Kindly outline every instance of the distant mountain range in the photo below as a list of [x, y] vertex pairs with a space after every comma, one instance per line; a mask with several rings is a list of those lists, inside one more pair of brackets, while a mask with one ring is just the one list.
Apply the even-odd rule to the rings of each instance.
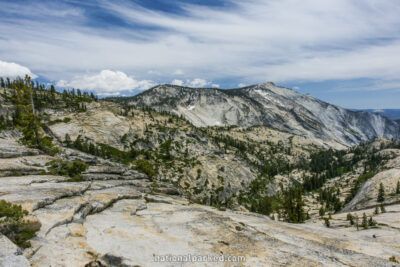
[[167, 111], [183, 116], [195, 125], [200, 127], [209, 126], [250, 126], [261, 125], [296, 134], [324, 143], [350, 146], [379, 137], [394, 138], [400, 138], [400, 127], [398, 123], [379, 114], [363, 111], [357, 111], [346, 109], [324, 102], [309, 95], [302, 95], [290, 89], [277, 86], [270, 82], [236, 89], [224, 90], [212, 88], [192, 88], [165, 84], [157, 86], [133, 97], [115, 99], [120, 102], [137, 107], [150, 107], [160, 111]]
[[372, 113], [379, 114], [386, 117], [390, 119], [399, 121], [400, 119], [400, 109], [363, 109], [363, 111], [367, 111]]

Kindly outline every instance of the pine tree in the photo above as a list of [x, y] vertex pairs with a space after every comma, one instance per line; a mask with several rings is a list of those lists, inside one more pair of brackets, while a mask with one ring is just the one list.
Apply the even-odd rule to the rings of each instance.
[[378, 195], [377, 200], [379, 202], [384, 202], [385, 198], [385, 191], [382, 183], [380, 183]]
[[325, 224], [326, 227], [330, 227], [330, 223], [329, 218], [324, 218]]
[[64, 141], [67, 147], [70, 147], [72, 142], [70, 137], [68, 133], [66, 133], [65, 136], [65, 141]]
[[376, 223], [372, 218], [370, 215], [368, 222], [368, 225], [371, 226], [375, 226], [376, 224]]
[[50, 90], [52, 102], [52, 104], [55, 104], [56, 98], [56, 93], [54, 85], [51, 85]]
[[385, 213], [386, 211], [385, 206], [382, 204], [381, 203], [380, 210], [381, 208], [381, 213]]
[[28, 145], [40, 147], [40, 141], [41, 137], [39, 131], [39, 119], [35, 112], [32, 93], [32, 89], [30, 80], [30, 76], [26, 76], [24, 81], [20, 80], [14, 82], [15, 95], [13, 100], [16, 105], [16, 124], [18, 129], [22, 132], [24, 136], [23, 141]]
[[354, 218], [352, 214], [350, 213], [347, 214], [347, 219], [350, 223], [350, 225], [354, 225]]
[[400, 179], [397, 183], [396, 192], [396, 194], [400, 194]]
[[290, 189], [286, 191], [285, 190], [283, 194], [282, 205], [282, 209], [283, 209], [286, 221], [293, 223], [303, 223], [305, 219], [304, 204], [304, 202], [302, 198], [302, 192], [300, 188], [290, 188]]
[[358, 215], [355, 215], [355, 222], [357, 230], [358, 232], [359, 228], [359, 219]]
[[9, 90], [10, 89], [12, 88], [12, 84], [10, 79], [8, 76], [6, 79], [6, 86]]
[[323, 205], [319, 210], [319, 216], [321, 216], [321, 217], [325, 215], [325, 208], [324, 210]]
[[379, 214], [379, 209], [377, 205], [375, 208], [374, 214]]
[[365, 213], [363, 213], [362, 227], [365, 229], [369, 228], [368, 227], [368, 221], [367, 217]]

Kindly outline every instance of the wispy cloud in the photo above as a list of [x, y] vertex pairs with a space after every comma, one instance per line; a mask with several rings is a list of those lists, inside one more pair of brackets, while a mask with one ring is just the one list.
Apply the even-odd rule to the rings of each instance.
[[[218, 8], [176, 2], [180, 11], [172, 13], [145, 8], [130, 1], [115, 1], [99, 0], [90, 9], [83, 5], [64, 2], [50, 3], [27, 2], [23, 5], [6, 1], [0, 4], [0, 8], [4, 14], [0, 21], [0, 59], [10, 62], [20, 62], [37, 74], [52, 80], [66, 80], [65, 84], [83, 84], [88, 81], [87, 73], [99, 73], [103, 70], [111, 69], [123, 72], [128, 78], [134, 75], [138, 80], [155, 81], [161, 83], [171, 81], [171, 76], [179, 75], [179, 80], [186, 84], [188, 80], [201, 87], [201, 81], [195, 82], [196, 77], [206, 77], [208, 81], [232, 80], [236, 83], [250, 84], [267, 81], [283, 82], [292, 81], [316, 81], [332, 79], [349, 79], [368, 78], [390, 83], [400, 77], [400, 5], [398, 0], [327, 0], [323, 1], [307, 0], [252, 0], [248, 1], [230, 0], [228, 7]], [[91, 15], [97, 12], [118, 18], [118, 24], [113, 19], [98, 26], [98, 17]], [[97, 83], [105, 93], [110, 88]]]

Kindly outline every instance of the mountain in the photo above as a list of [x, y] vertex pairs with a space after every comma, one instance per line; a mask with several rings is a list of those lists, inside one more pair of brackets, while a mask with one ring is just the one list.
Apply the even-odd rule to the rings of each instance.
[[228, 126], [235, 125], [244, 127], [262, 125], [299, 135], [338, 147], [349, 146], [379, 137], [392, 138], [400, 138], [400, 127], [398, 123], [378, 114], [374, 114], [364, 111], [354, 111], [335, 106], [317, 99], [309, 95], [302, 95], [290, 89], [277, 86], [270, 82], [262, 84], [236, 89], [225, 90], [208, 88], [191, 88], [165, 84], [157, 86], [133, 97], [113, 99], [137, 107], [150, 107], [159, 111], [167, 111], [183, 116], [197, 126]]

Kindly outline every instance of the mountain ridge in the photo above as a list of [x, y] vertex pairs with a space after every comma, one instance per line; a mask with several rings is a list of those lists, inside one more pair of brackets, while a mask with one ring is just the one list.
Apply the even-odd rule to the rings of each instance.
[[289, 88], [277, 86], [271, 82], [231, 89], [205, 88], [196, 88], [165, 84], [156, 86], [136, 96], [124, 98], [113, 98], [112, 100], [137, 107], [149, 107], [159, 111], [167, 111], [183, 116], [198, 127], [217, 126], [254, 126], [261, 125], [287, 131], [313, 139], [318, 140], [322, 143], [333, 142], [338, 146], [347, 147], [379, 137], [399, 139], [400, 133], [400, 125], [396, 122], [378, 114], [373, 114], [368, 112], [351, 110], [327, 103], [310, 95], [303, 95]]

